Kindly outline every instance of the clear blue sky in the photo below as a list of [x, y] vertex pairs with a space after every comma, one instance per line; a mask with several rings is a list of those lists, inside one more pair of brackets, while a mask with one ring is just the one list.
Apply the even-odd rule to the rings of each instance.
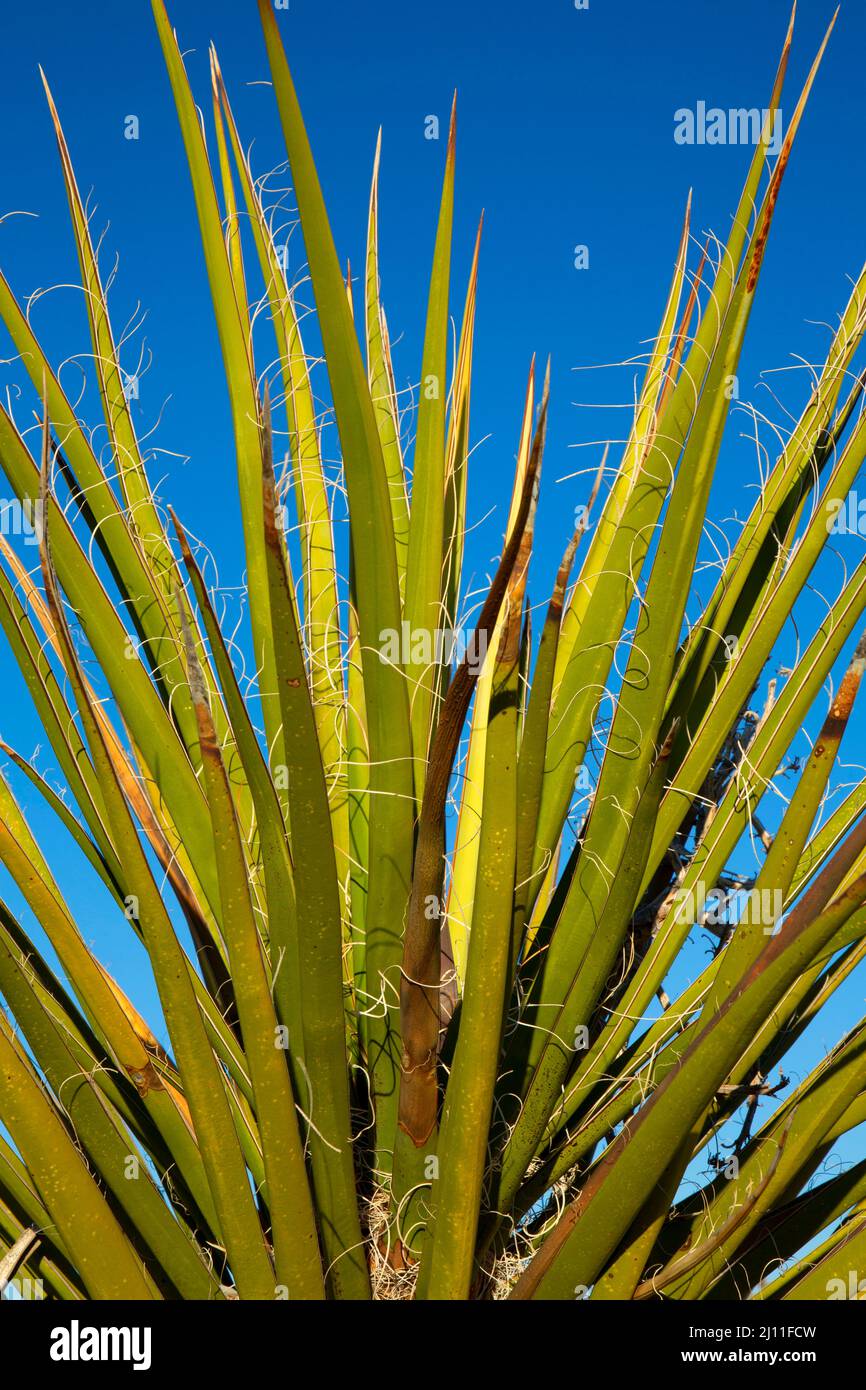
[[[384, 126], [380, 208], [383, 293], [395, 347], [398, 386], [418, 380], [426, 286], [452, 90], [458, 88], [458, 147], [453, 310], [460, 314], [478, 214], [485, 209], [476, 337], [473, 436], [470, 512], [475, 519], [498, 507], [472, 540], [470, 559], [480, 573], [499, 549], [529, 355], [552, 356], [552, 401], [532, 595], [542, 602], [585, 488], [555, 479], [596, 463], [598, 450], [573, 447], [622, 433], [624, 414], [580, 409], [577, 404], [625, 402], [633, 393], [633, 370], [578, 373], [573, 369], [627, 359], [654, 333], [668, 284], [688, 189], [694, 188], [693, 231], [726, 234], [749, 156], [743, 148], [676, 145], [673, 113], [683, 106], [764, 107], [789, 16], [787, 0], [592, 1], [579, 12], [570, 0], [441, 0], [435, 7], [293, 0], [279, 16], [342, 258], [362, 267], [370, 172], [377, 128]], [[165, 453], [163, 493], [218, 553], [224, 583], [238, 583], [242, 565], [229, 425], [219, 356], [181, 143], [149, 5], [45, 2], [7, 8], [2, 22], [6, 58], [0, 105], [4, 141], [1, 210], [38, 213], [0, 223], [0, 264], [19, 294], [79, 279], [53, 137], [37, 71], [41, 62], [53, 87], [83, 193], [94, 190], [96, 231], [107, 227], [102, 268], [121, 256], [112, 305], [118, 331], [139, 302], [148, 314], [143, 335], [154, 357], [135, 410], [142, 433], [163, 417], [154, 441]], [[785, 180], [741, 373], [741, 393], [781, 420], [767, 393], [755, 389], [759, 371], [822, 358], [828, 333], [814, 321], [834, 321], [866, 256], [866, 185], [863, 148], [866, 12], [860, 0], [846, 0]], [[215, 40], [244, 141], [254, 140], [253, 169], [262, 173], [282, 158], [255, 7], [239, 0], [176, 0], [169, 6], [197, 93], [209, 116], [208, 41]], [[75, 293], [64, 288], [37, 305], [33, 319], [56, 361], [88, 348], [85, 320]], [[712, 507], [717, 518], [751, 502], [738, 488], [756, 478], [754, 450], [731, 425]], [[789, 110], [834, 8], [828, 0], [801, 0], [783, 109]], [[0, 653], [4, 698], [0, 734], [30, 754], [38, 737], [8, 655]], [[131, 976], [128, 950], [98, 913], [91, 919], [96, 943], [145, 1007], [154, 995]], [[793, 409], [806, 399], [804, 375], [788, 373], [782, 390]], [[808, 1053], [813, 1059], [838, 1033], [841, 1005]], [[862, 1010], [862, 988], [845, 994], [844, 1016], [852, 1022]], [[444, 139], [424, 140], [425, 117], [439, 115]], [[132, 114], [140, 121], [140, 140], [124, 140], [124, 118]], [[589, 269], [574, 269], [575, 245], [589, 247]], [[2, 390], [20, 378], [19, 368], [1, 367]], [[69, 889], [83, 907], [91, 898], [81, 879]], [[851, 536], [845, 558], [858, 558], [862, 542]]]

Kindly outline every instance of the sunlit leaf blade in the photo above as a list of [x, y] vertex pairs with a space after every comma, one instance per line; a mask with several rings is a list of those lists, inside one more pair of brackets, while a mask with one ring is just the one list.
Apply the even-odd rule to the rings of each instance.
[[341, 906], [324, 771], [302, 651], [276, 519], [276, 495], [269, 436], [270, 418], [266, 401], [263, 504], [270, 602], [276, 640], [278, 693], [282, 711], [288, 774], [289, 811], [292, 824], [297, 908], [298, 968], [302, 982], [300, 1055], [308, 1086], [298, 1099], [310, 1122], [308, 1138], [330, 1285], [339, 1298], [366, 1298], [370, 1290], [363, 1256], [354, 1180], [343, 1003]]
[[318, 179], [273, 10], [262, 0], [259, 7], [282, 127], [287, 146], [318, 312], [342, 453], [350, 508], [352, 557], [365, 691], [370, 769], [369, 861], [366, 915], [366, 953], [368, 993], [383, 1000], [383, 1007], [370, 1015], [371, 1064], [377, 1123], [377, 1163], [387, 1172], [396, 1129], [396, 1085], [399, 1054], [397, 1009], [394, 1002], [398, 986], [403, 915], [409, 890], [412, 853], [412, 775], [408, 696], [401, 667], [381, 658], [381, 646], [389, 634], [400, 634], [401, 608], [389, 488], [373, 406]]
[[210, 703], [191, 632], [186, 625], [184, 633], [190, 690], [199, 726], [201, 758], [216, 847], [223, 918], [240, 1025], [249, 1064], [262, 1151], [277, 1283], [284, 1285], [292, 1297], [319, 1298], [324, 1292], [315, 1220], [288, 1066], [279, 1045], [278, 1023], [259, 942], [239, 829], [210, 711]]
[[246, 552], [255, 661], [260, 677], [262, 711], [270, 743], [276, 747], [279, 762], [279, 724], [278, 720], [262, 538], [261, 501], [257, 486], [261, 468], [261, 455], [257, 392], [248, 325], [243, 319], [234, 286], [231, 258], [223, 234], [222, 222], [199, 119], [175, 35], [172, 30], [162, 0], [153, 0], [153, 11], [171, 85], [190, 172], [232, 412], [240, 500]]
[[434, 701], [438, 691], [436, 664], [426, 655], [416, 657], [417, 638], [443, 630], [443, 559], [445, 551], [444, 518], [446, 479], [446, 390], [451, 242], [453, 218], [456, 127], [456, 94], [450, 120], [445, 171], [430, 283], [418, 403], [406, 575], [405, 618], [408, 625], [409, 645], [406, 673], [409, 686], [416, 797], [420, 805], [425, 782], [428, 750], [435, 721]]
[[[494, 632], [485, 653], [476, 653], [483, 662], [475, 693], [462, 781], [456, 837], [451, 857], [451, 874], [448, 893], [448, 924], [457, 978], [461, 987], [465, 977], [469, 934], [474, 902], [479, 846], [478, 835], [482, 810], [486, 731], [493, 671], [493, 653], [501, 636], [501, 624]], [[530, 458], [534, 401], [534, 361], [527, 384], [522, 417], [516, 468], [506, 534], [512, 534]]]
[[372, 178], [368, 220], [365, 297], [365, 315], [368, 377], [388, 480], [398, 574], [401, 596], [405, 595], [405, 580], [409, 539], [409, 507], [404, 464], [400, 435], [400, 413], [396, 395], [385, 315], [380, 296], [378, 187], [381, 151], [381, 130], [377, 139]]

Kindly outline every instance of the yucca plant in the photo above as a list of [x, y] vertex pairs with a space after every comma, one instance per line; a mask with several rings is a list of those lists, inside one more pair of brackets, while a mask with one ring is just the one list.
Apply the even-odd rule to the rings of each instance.
[[[50, 779], [4, 743], [9, 778], [0, 777], [0, 857], [20, 908], [0, 905], [0, 1281], [39, 1279], [46, 1299], [823, 1299], [866, 1258], [866, 1158], [828, 1178], [821, 1167], [836, 1141], [866, 1118], [865, 1017], [795, 1087], [771, 1074], [866, 954], [866, 779], [830, 806], [834, 764], [863, 672], [866, 559], [855, 566], [783, 675], [767, 676], [866, 454], [866, 419], [852, 362], [866, 328], [866, 271], [859, 277], [805, 405], [694, 615], [709, 495], [781, 182], [827, 40], [822, 45], [773, 161], [770, 146], [791, 40], [790, 30], [728, 242], [690, 271], [689, 211], [622, 458], [601, 464], [558, 569], [532, 578], [547, 603], [539, 636], [531, 636], [528, 574], [549, 398], [530, 369], [502, 557], [463, 649], [451, 650], [471, 601], [463, 574], [478, 244], [450, 361], [455, 141], [453, 113], [433, 256], [416, 411], [401, 409], [380, 293], [376, 150], [361, 304], [341, 267], [272, 6], [258, 3], [315, 303], [315, 354], [276, 238], [264, 182], [253, 175], [213, 50], [211, 151], [162, 0], [153, 9], [188, 159], [231, 407], [247, 576], [248, 634], [229, 632], [207, 578], [207, 552], [150, 486], [84, 204], [48, 85], [80, 269], [107, 448], [79, 416], [4, 278], [0, 313], [32, 392], [38, 427], [0, 408], [0, 464], [40, 546], [36, 572], [14, 542], [0, 537], [0, 622], [57, 763]], [[14, 781], [51, 808], [77, 856], [145, 950], [163, 1012], [151, 1028], [101, 962], [61, 891], [53, 845], [40, 847], [11, 788]], [[781, 770], [841, 660], [848, 668], [778, 814]], [[323, 410], [333, 413], [341, 444], [338, 470], [322, 454]], [[695, 977], [683, 953], [709, 930], [714, 947]], [[757, 868], [738, 872], [751, 835]]]

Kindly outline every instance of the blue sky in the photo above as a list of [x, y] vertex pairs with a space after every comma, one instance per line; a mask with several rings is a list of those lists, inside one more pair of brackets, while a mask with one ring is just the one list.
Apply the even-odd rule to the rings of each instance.
[[[459, 131], [453, 307], [460, 309], [478, 214], [485, 208], [473, 407], [475, 439], [491, 436], [475, 458], [475, 500], [506, 491], [530, 353], [552, 354], [552, 413], [539, 539], [560, 552], [564, 498], [571, 509], [582, 497], [552, 480], [575, 467], [571, 445], [614, 432], [571, 403], [629, 399], [633, 371], [575, 375], [574, 367], [626, 359], [656, 330], [688, 189], [694, 187], [694, 230], [725, 233], [747, 162], [743, 149], [674, 144], [674, 110], [701, 101], [726, 107], [765, 105], [788, 16], [787, 0], [644, 4], [634, 0], [592, 0], [584, 12], [567, 1], [443, 3], [432, 10], [384, 2], [371, 13], [354, 5], [294, 0], [280, 17], [341, 254], [360, 265], [375, 131], [384, 125], [381, 198], [383, 290], [403, 385], [418, 378], [423, 310], [444, 143], [424, 140], [424, 116], [438, 113], [444, 127], [453, 88], [458, 88]], [[222, 520], [223, 489], [209, 485], [215, 474], [230, 486], [227, 415], [216, 364], [216, 342], [175, 116], [147, 1], [113, 7], [110, 25], [99, 2], [67, 6], [52, 0], [38, 8], [16, 7], [4, 18], [4, 39], [16, 58], [0, 95], [5, 130], [3, 209], [36, 210], [40, 221], [9, 221], [0, 228], [0, 262], [21, 291], [77, 277], [50, 125], [35, 66], [41, 61], [53, 87], [84, 191], [93, 188], [108, 255], [121, 257], [113, 314], [121, 323], [140, 298], [148, 314], [146, 336], [156, 358], [141, 401], [141, 420], [152, 420], [166, 395], [173, 394], [158, 443], [193, 457], [174, 491], [193, 495], [202, 526]], [[866, 13], [852, 2], [843, 8], [786, 180], [744, 365], [744, 391], [762, 368], [782, 365], [794, 351], [815, 358], [825, 339], [804, 321], [830, 318], [845, 303], [846, 282], [863, 262], [862, 56]], [[201, 101], [209, 103], [206, 48], [215, 39], [245, 140], [255, 139], [254, 167], [268, 170], [281, 156], [270, 90], [261, 84], [266, 68], [254, 4], [176, 0], [170, 8]], [[811, 60], [833, 6], [822, 0], [800, 4], [787, 102]], [[58, 354], [84, 346], [67, 292], [59, 315], [46, 303], [36, 323], [56, 328]], [[139, 116], [140, 140], [123, 139], [124, 116]], [[573, 268], [575, 244], [589, 246], [589, 270]]]
[[[586, 409], [630, 400], [635, 369], [574, 370], [629, 359], [655, 331], [669, 281], [687, 193], [694, 188], [693, 232], [726, 235], [749, 157], [742, 147], [681, 146], [674, 142], [674, 112], [683, 106], [764, 107], [789, 16], [787, 0], [592, 1], [581, 11], [571, 1], [443, 0], [436, 7], [295, 0], [279, 15], [342, 258], [362, 266], [370, 171], [378, 126], [384, 126], [380, 199], [382, 284], [401, 387], [418, 380], [426, 288], [452, 90], [459, 90], [453, 310], [460, 314], [478, 215], [485, 209], [476, 337], [473, 433], [470, 515], [487, 517], [472, 539], [468, 556], [480, 576], [499, 550], [529, 356], [552, 356], [551, 418], [539, 519], [533, 598], [542, 602], [586, 485], [555, 480], [598, 461], [597, 441], [622, 434], [624, 411]], [[112, 5], [47, 1], [4, 13], [5, 73], [0, 99], [4, 144], [1, 213], [24, 209], [39, 215], [0, 223], [0, 265], [19, 293], [77, 281], [78, 273], [51, 127], [36, 69], [42, 63], [54, 91], [83, 193], [94, 190], [96, 231], [107, 227], [102, 266], [120, 258], [112, 305], [117, 330], [140, 304], [147, 314], [143, 335], [154, 357], [135, 410], [141, 432], [156, 424], [163, 492], [216, 551], [224, 583], [238, 584], [242, 566], [229, 422], [220, 362], [181, 143], [148, 3]], [[862, 57], [866, 47], [866, 8], [850, 0], [841, 12], [784, 184], [741, 371], [741, 393], [774, 414], [757, 374], [800, 358], [819, 362], [827, 344], [826, 324], [841, 310], [866, 254]], [[244, 141], [254, 140], [253, 169], [262, 173], [283, 158], [254, 3], [177, 0], [169, 6], [199, 99], [209, 106], [207, 44], [215, 40]], [[81, 303], [68, 287], [46, 297], [34, 309], [34, 322], [56, 362], [89, 348]], [[711, 511], [719, 518], [752, 500], [738, 489], [756, 480], [755, 454], [734, 420], [725, 443]], [[801, 2], [783, 110], [788, 111], [833, 11], [825, 0]], [[28, 754], [39, 737], [8, 654], [0, 654], [5, 700], [0, 733]], [[114, 926], [93, 920], [93, 938], [142, 1004], [153, 1001]], [[847, 991], [806, 1054], [813, 1060], [862, 1009], [862, 986]], [[794, 409], [806, 400], [805, 375], [772, 378]], [[439, 115], [443, 139], [425, 140], [425, 118]], [[0, 389], [20, 379], [17, 367], [1, 366]], [[123, 138], [128, 115], [139, 117], [140, 139]], [[574, 269], [576, 245], [588, 247], [589, 268]], [[859, 558], [862, 539], [848, 537], [846, 559]], [[292, 270], [301, 271], [303, 251], [294, 239]]]

